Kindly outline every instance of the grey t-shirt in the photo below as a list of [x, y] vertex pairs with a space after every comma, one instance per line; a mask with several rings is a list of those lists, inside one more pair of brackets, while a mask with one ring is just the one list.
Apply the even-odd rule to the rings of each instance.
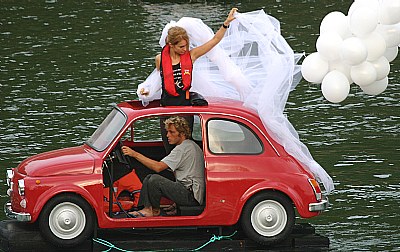
[[163, 162], [169, 166], [174, 172], [176, 180], [183, 184], [187, 189], [192, 189], [195, 198], [202, 206], [204, 199], [205, 188], [204, 169], [204, 158], [203, 153], [199, 146], [191, 140], [187, 139], [178, 145], [172, 150], [170, 154], [160, 161]]

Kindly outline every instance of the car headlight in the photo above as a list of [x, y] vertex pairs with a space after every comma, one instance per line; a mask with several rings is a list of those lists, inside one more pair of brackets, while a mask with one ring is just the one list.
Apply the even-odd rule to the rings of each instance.
[[22, 199], [20, 202], [20, 206], [25, 209], [26, 207], [26, 199]]
[[12, 169], [7, 169], [6, 177], [7, 179], [7, 186], [9, 187], [11, 186], [11, 182], [14, 175], [14, 173]]
[[21, 180], [18, 180], [18, 191], [20, 196], [24, 196], [25, 194], [25, 184], [23, 179], [19, 179]]

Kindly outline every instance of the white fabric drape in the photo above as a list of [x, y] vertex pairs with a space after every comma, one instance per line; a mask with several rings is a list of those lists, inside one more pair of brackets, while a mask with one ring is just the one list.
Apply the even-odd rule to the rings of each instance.
[[[332, 179], [326, 172], [312, 157], [308, 149], [299, 139], [297, 132], [283, 113], [289, 93], [301, 80], [300, 66], [296, 64], [303, 54], [295, 54], [280, 33], [280, 25], [278, 20], [266, 14], [263, 10], [244, 13], [236, 13], [236, 19], [232, 22], [223, 39], [216, 47], [195, 62], [193, 71], [192, 90], [200, 93], [204, 96], [214, 96], [234, 99], [243, 101], [245, 106], [255, 109], [258, 113], [271, 137], [283, 146], [287, 152], [300, 162], [320, 181], [324, 184], [325, 189], [329, 194], [334, 188]], [[163, 30], [159, 46], [164, 47], [168, 28], [172, 26], [181, 26], [187, 30], [190, 40], [190, 48], [196, 47], [206, 42], [214, 36], [213, 31], [199, 19], [184, 17], [177, 22], [171, 21]], [[145, 106], [150, 101], [161, 98], [161, 80], [159, 71], [155, 69], [145, 81], [138, 86], [138, 97]], [[149, 92], [148, 96], [139, 95], [139, 90], [143, 88]]]

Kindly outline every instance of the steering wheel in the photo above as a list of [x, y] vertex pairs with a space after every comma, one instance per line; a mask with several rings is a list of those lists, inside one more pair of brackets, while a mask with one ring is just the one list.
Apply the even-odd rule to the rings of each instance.
[[118, 161], [123, 164], [128, 165], [129, 163], [126, 156], [123, 154], [121, 149], [123, 145], [122, 141], [120, 140], [115, 147], [113, 151], [115, 153], [115, 157], [116, 156]]

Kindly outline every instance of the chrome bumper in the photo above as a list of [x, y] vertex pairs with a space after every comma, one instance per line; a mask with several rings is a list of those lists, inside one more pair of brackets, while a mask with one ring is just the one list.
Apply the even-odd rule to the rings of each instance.
[[4, 206], [4, 211], [7, 217], [19, 221], [23, 222], [27, 222], [31, 221], [31, 215], [28, 213], [19, 213], [12, 211], [11, 203], [10, 202], [6, 202]]
[[326, 199], [321, 200], [320, 202], [316, 203], [310, 203], [309, 206], [309, 211], [311, 212], [322, 211], [326, 210], [329, 206], [329, 201]]

